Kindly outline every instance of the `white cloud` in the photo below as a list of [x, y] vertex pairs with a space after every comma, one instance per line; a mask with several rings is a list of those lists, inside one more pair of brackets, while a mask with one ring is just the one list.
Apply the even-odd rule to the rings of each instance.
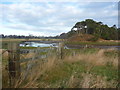
[[[3, 28], [8, 28], [4, 30], [6, 30], [10, 29], [11, 31], [13, 28], [14, 32], [16, 29], [16, 33], [22, 31], [20, 32], [24, 31], [29, 32], [29, 31], [33, 33], [34, 31], [38, 36], [38, 33], [43, 33], [39, 35], [57, 35], [63, 32], [65, 32], [69, 31], [76, 22], [90, 18], [92, 18], [96, 20], [102, 20], [107, 24], [111, 25], [115, 22], [116, 25], [115, 17], [117, 17], [117, 14], [116, 3], [110, 4], [106, 6], [104, 4], [104, 7], [99, 7], [102, 5], [98, 3], [97, 3], [92, 6], [93, 3], [87, 2], [89, 3], [79, 3], [73, 2], [75, 3], [65, 2], [67, 3], [61, 2], [50, 2], [32, 3], [26, 3], [22, 2], [24, 3], [5, 4], [0, 4], [0, 8], [2, 8], [2, 16], [0, 16], [1, 17], [2, 17], [3, 24]], [[9, 30], [8, 33], [11, 33]], [[97, 6], [98, 4], [98, 8]], [[90, 7], [87, 7], [88, 6]]]
[[22, 0], [24, 1], [18, 0], [1, 0], [4, 2], [9, 2], [7, 1], [12, 2], [118, 2], [120, 0], [83, 0], [85, 1], [81, 0]]

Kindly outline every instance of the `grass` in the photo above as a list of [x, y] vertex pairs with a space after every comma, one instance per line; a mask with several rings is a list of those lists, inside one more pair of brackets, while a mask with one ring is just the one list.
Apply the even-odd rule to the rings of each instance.
[[42, 49], [46, 49], [51, 47], [20, 47], [20, 49], [38, 49], [36, 48]]
[[20, 49], [36, 49], [38, 47], [20, 47]]
[[102, 42], [65, 42], [66, 45], [87, 45], [85, 44], [90, 45], [104, 45], [111, 46], [114, 45], [112, 46], [117, 45], [117, 46], [120, 45], [120, 42], [113, 42], [106, 41]]
[[2, 47], [0, 47], [0, 49], [8, 49], [8, 44], [11, 43], [20, 43], [22, 41], [2, 41]]
[[[89, 48], [85, 48], [87, 49], [64, 49], [63, 52], [64, 57], [62, 60], [57, 57], [55, 52], [54, 51], [50, 53], [54, 53], [52, 56], [46, 59], [44, 59], [48, 61], [44, 62], [41, 61], [45, 61], [43, 60], [39, 60], [35, 62], [34, 63], [36, 63], [28, 73], [27, 77], [25, 79], [23, 78], [25, 74], [23, 73], [28, 71], [25, 70], [21, 75], [21, 79], [19, 79], [15, 86], [15, 87], [24, 88], [115, 88], [118, 84], [118, 57], [117, 55], [118, 51], [113, 50], [115, 49], [109, 50]], [[33, 62], [34, 61], [30, 62], [28, 63], [33, 63]], [[32, 56], [31, 54], [30, 56]], [[73, 54], [74, 53], [76, 54]], [[28, 56], [29, 58], [29, 55]]]
[[[5, 38], [7, 39], [1, 39], [2, 42], [7, 41], [5, 42], [12, 41], [16, 41], [14, 42], [18, 41], [16, 42], [21, 41], [19, 42], [23, 41], [26, 41], [28, 39], [18, 39], [12, 38], [14, 39], [10, 38], [12, 39], [8, 38]], [[61, 41], [61, 39], [29, 39], [29, 41], [50, 41], [48, 40], [53, 41]]]
[[[84, 81], [83, 79], [85, 78], [89, 78], [84, 76], [85, 75], [91, 75], [92, 78], [97, 79], [93, 77], [95, 76], [98, 77], [103, 77], [106, 79], [102, 81], [104, 81], [108, 84], [110, 84], [112, 81], [113, 80], [116, 84], [112, 86], [104, 85], [103, 86], [104, 87], [116, 87], [117, 81], [118, 78], [116, 74], [117, 74], [117, 71], [114, 71], [117, 69], [111, 68], [113, 69], [106, 67], [108, 68], [101, 66], [95, 66], [95, 68], [92, 68], [89, 72], [89, 69], [90, 65], [85, 63], [86, 62], [71, 62], [73, 63], [67, 62], [62, 63], [59, 67], [55, 67], [55, 69], [47, 72], [43, 75], [46, 75], [41, 77], [40, 78], [37, 82], [39, 83], [44, 82], [46, 85], [47, 83], [48, 88], [54, 87], [57, 88], [77, 88], [75, 87], [81, 88], [81, 86], [83, 86], [82, 88], [85, 88], [86, 86], [87, 85], [82, 85], [82, 83], [81, 81], [85, 82], [84, 84], [86, 84], [85, 79]], [[89, 81], [94, 84], [96, 82], [94, 81]], [[40, 88], [43, 86], [39, 85], [37, 86]], [[92, 85], [88, 87], [88, 88], [92, 86]], [[98, 87], [102, 87], [102, 86], [98, 86]], [[88, 82], [89, 79], [87, 79]], [[108, 70], [110, 69], [111, 71]], [[99, 83], [98, 81], [97, 83]], [[112, 75], [109, 75], [110, 74]]]
[[111, 66], [96, 66], [98, 67], [93, 67], [91, 70], [91, 72], [97, 75], [99, 75], [103, 77], [107, 77], [108, 82], [109, 81], [112, 80], [116, 80], [117, 82], [118, 78], [118, 70]]
[[[50, 85], [52, 87], [58, 87], [56, 88], [61, 87], [68, 87], [67, 84], [65, 84], [69, 79], [74, 72], [74, 69], [78, 68], [76, 66], [72, 66], [69, 64], [65, 62], [61, 64], [59, 65], [61, 66], [55, 66], [54, 70], [48, 71], [43, 75], [45, 76], [40, 77], [40, 80], [39, 78], [37, 82], [39, 83], [43, 82], [47, 84], [48, 84], [48, 87]], [[40, 84], [38, 87], [42, 87]], [[84, 69], [82, 66], [80, 67], [83, 69]]]
[[[118, 53], [120, 52], [113, 49], [104, 50], [102, 49], [89, 48], [85, 48], [87, 49], [65, 49], [62, 51], [63, 53], [64, 58], [62, 60], [57, 57], [59, 55], [54, 50], [51, 52], [49, 52], [52, 56], [46, 59], [28, 62], [26, 63], [22, 63], [21, 66], [23, 70], [21, 74], [21, 78], [17, 81], [14, 87], [21, 88], [115, 88], [118, 84]], [[3, 54], [2, 62], [3, 82], [3, 87], [9, 87], [7, 82], [5, 81], [8, 81], [8, 72], [6, 68], [6, 66], [8, 63], [8, 59], [7, 52]], [[118, 45], [118, 43], [116, 42], [73, 42], [69, 43], [65, 43], [68, 44], [74, 44], [72, 45], [78, 44], [83, 45], [87, 44], [92, 45]], [[2, 44], [3, 44], [3, 48], [7, 48], [7, 44], [9, 40], [4, 40]], [[21, 56], [27, 58], [35, 56], [34, 55], [34, 54], [26, 54]], [[34, 66], [29, 70], [27, 71], [26, 69], [28, 64], [30, 64]], [[22, 49], [35, 49], [35, 47], [19, 47]], [[42, 52], [39, 54], [44, 55], [48, 53], [48, 52]], [[20, 42], [20, 40], [16, 40], [18, 39], [11, 41], [13, 42]], [[43, 49], [50, 47], [39, 47]], [[25, 78], [26, 73], [27, 73], [27, 77]]]
[[115, 50], [111, 51], [106, 51], [104, 52], [105, 56], [110, 57], [118, 57], [118, 56], [120, 52], [118, 51], [113, 51]]

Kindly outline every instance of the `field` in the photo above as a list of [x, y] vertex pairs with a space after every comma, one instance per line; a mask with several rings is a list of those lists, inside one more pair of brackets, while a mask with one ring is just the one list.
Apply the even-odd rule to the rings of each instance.
[[66, 41], [65, 44], [68, 45], [96, 45], [105, 46], [103, 45], [110, 46], [119, 46], [120, 45], [120, 41], [100, 41], [102, 42], [99, 41], [95, 42], [87, 41], [83, 42], [85, 41], [79, 42], [72, 42]]
[[[32, 63], [34, 62], [32, 61], [31, 61], [27, 63], [22, 63], [21, 66], [24, 70], [21, 74], [20, 79], [18, 79], [16, 83], [13, 87], [18, 88], [113, 88], [120, 87], [118, 83], [118, 78], [119, 80], [118, 73], [118, 60], [120, 51], [117, 50], [113, 48], [111, 49], [107, 49], [89, 48], [85, 48], [81, 49], [62, 49], [62, 59], [58, 56], [56, 51], [53, 51], [45, 53], [39, 53], [42, 55], [49, 53], [53, 55], [45, 59], [45, 64], [42, 59], [35, 61], [36, 65], [30, 69], [31, 70], [26, 71], [26, 65]], [[2, 56], [2, 79], [3, 87], [9, 87], [9, 82], [8, 84], [9, 79], [8, 72], [8, 52], [5, 52]], [[80, 45], [84, 45], [88, 44], [89, 45], [117, 45], [119, 44], [118, 41], [109, 41], [105, 42], [65, 42], [65, 44]], [[7, 47], [6, 43], [13, 42], [18, 42], [25, 41], [25, 39], [10, 39], [12, 40], [7, 39], [3, 39], [2, 44], [3, 45], [1, 50], [0, 52], [1, 54], [4, 49], [7, 49]], [[32, 53], [27, 53], [29, 54], [23, 54], [19, 56], [22, 57], [29, 58], [34, 56], [36, 54]], [[20, 47], [20, 49], [38, 49], [35, 47]], [[40, 49], [50, 48], [48, 47], [44, 47]], [[61, 41], [60, 39], [56, 39], [57, 41]], [[27, 72], [27, 77], [24, 76], [26, 76], [25, 72]], [[34, 40], [36, 41], [36, 39], [29, 40], [31, 41]], [[40, 40], [39, 38], [38, 41]]]
[[[41, 60], [36, 61], [37, 65], [36, 66], [32, 68], [26, 78], [24, 78], [24, 73], [21, 73], [21, 77], [14, 86], [14, 87], [19, 88], [114, 88], [119, 87], [118, 84], [118, 53], [120, 53], [120, 52], [115, 50], [114, 48], [112, 49], [106, 49], [108, 50], [100, 49], [90, 48], [87, 48], [83, 49], [63, 49], [62, 52], [63, 58], [61, 59], [57, 57], [55, 53], [51, 56], [52, 57], [47, 58], [47, 62], [41, 64]], [[9, 87], [5, 82], [7, 79], [7, 72], [5, 66], [7, 62], [7, 53], [3, 55], [3, 87]], [[27, 55], [29, 57], [33, 56], [32, 52], [31, 54]]]
[[62, 39], [1, 39], [0, 41], [4, 42], [5, 41], [28, 41], [26, 40], [31, 41], [46, 41], [50, 40], [55, 41], [60, 41]]

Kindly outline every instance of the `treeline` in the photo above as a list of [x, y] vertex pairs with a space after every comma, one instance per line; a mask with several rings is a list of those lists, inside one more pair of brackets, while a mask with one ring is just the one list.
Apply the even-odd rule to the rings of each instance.
[[120, 35], [119, 37], [120, 32], [120, 28], [117, 28], [116, 25], [114, 25], [111, 27], [109, 27], [109, 26], [105, 24], [105, 25], [101, 22], [97, 22], [91, 19], [86, 19], [85, 21], [77, 22], [73, 28], [67, 33], [62, 33], [60, 36], [60, 38], [68, 38], [76, 34], [82, 33], [83, 34], [89, 34], [93, 35], [97, 38], [101, 38], [107, 40], [118, 40], [119, 39], [120, 41]]
[[2, 34], [1, 33], [0, 38], [9, 38], [22, 39], [54, 39], [56, 37], [50, 36], [46, 37], [42, 36], [36, 36], [30, 35], [26, 36], [22, 35], [6, 35]]
[[81, 34], [79, 33], [84, 34], [89, 34], [94, 35], [96, 40], [99, 38], [101, 38], [107, 40], [120, 40], [120, 28], [117, 28], [116, 25], [114, 25], [111, 27], [109, 27], [109, 26], [105, 24], [105, 25], [101, 22], [97, 22], [91, 19], [87, 19], [84, 21], [78, 22], [72, 27], [71, 31], [70, 31], [66, 33], [62, 33], [61, 35], [53, 36], [43, 37], [45, 36], [36, 36], [30, 35], [26, 36], [22, 35], [6, 35], [2, 34], [1, 33], [0, 38], [12, 38], [25, 39], [23, 38], [27, 39], [25, 38], [34, 39], [69, 39], [67, 38], [71, 37], [76, 34]]

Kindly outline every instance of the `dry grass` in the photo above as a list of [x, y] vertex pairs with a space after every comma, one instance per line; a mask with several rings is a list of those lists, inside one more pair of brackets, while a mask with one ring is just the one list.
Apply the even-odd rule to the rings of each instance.
[[79, 35], [75, 35], [69, 38], [68, 41], [72, 41], [70, 42], [77, 41], [75, 42], [84, 41], [88, 41], [93, 38], [95, 37], [93, 35], [85, 34], [77, 34]]
[[[84, 74], [82, 74], [83, 78], [81, 82], [82, 83], [80, 83], [82, 88], [108, 88], [112, 86], [112, 85], [116, 83], [117, 85], [117, 82], [113, 81], [110, 82], [106, 80], [106, 77], [102, 77], [97, 75], [82, 73]], [[114, 88], [116, 87], [111, 87]]]
[[96, 75], [89, 73], [83, 73], [81, 74], [82, 78], [79, 78], [75, 75], [73, 73], [67, 83], [67, 86], [70, 88], [116, 88], [116, 86], [118, 83], [118, 82], [114, 80], [110, 81], [107, 81], [106, 77], [101, 77], [103, 76]]
[[107, 77], [103, 77], [99, 75], [95, 75], [90, 73], [83, 73], [81, 74], [82, 78], [78, 78], [77, 75], [73, 74], [71, 76], [67, 82], [66, 83], [67, 87], [72, 88], [116, 88], [116, 86], [118, 83], [118, 82], [114, 80], [108, 81], [107, 82]]
[[7, 51], [4, 49], [0, 49], [0, 54], [4, 57], [8, 57], [8, 51]]
[[30, 53], [26, 54], [22, 54], [21, 53], [20, 58], [31, 58], [35, 56], [37, 54], [33, 53]]
[[75, 74], [72, 74], [70, 78], [67, 83], [67, 86], [70, 88], [76, 88], [80, 87], [80, 83], [81, 81], [77, 76], [76, 78]]
[[[106, 57], [104, 54], [104, 52], [107, 50], [102, 49], [97, 52], [98, 53], [91, 54], [87, 53], [89, 54], [80, 54], [73, 56], [67, 56], [64, 60], [68, 62], [73, 62], [84, 61], [91, 64], [96, 65], [101, 65], [99, 66], [104, 65], [105, 65], [109, 63], [111, 63], [113, 66], [118, 67], [118, 57]], [[109, 49], [106, 51], [111, 51]]]
[[[19, 79], [14, 87], [16, 88], [20, 87], [21, 88], [37, 88], [39, 84], [38, 82], [37, 84], [37, 79], [41, 78], [39, 77], [45, 74], [44, 73], [51, 70], [55, 67], [56, 63], [56, 58], [55, 57], [51, 57], [51, 58], [46, 59], [46, 61], [42, 60], [44, 61], [39, 61], [35, 62], [38, 64], [30, 70], [28, 71], [24, 71], [28, 73], [27, 78], [24, 78], [25, 74], [21, 74], [21, 78]], [[26, 81], [28, 82], [24, 84], [25, 81]]]
[[[72, 65], [72, 63], [77, 62], [79, 62], [84, 61], [87, 65], [89, 62], [89, 64], [86, 68], [86, 73], [81, 72], [80, 74], [82, 77], [83, 78], [79, 78], [77, 74], [79, 74], [79, 73], [71, 73], [69, 78], [68, 79], [65, 83], [66, 86], [70, 88], [105, 88], [114, 87], [116, 86], [112, 84], [117, 84], [117, 81], [113, 80], [111, 81], [107, 81], [105, 75], [104, 77], [97, 75], [91, 74], [90, 71], [93, 66], [104, 66], [108, 64], [106, 63], [110, 63], [115, 67], [117, 67], [118, 63], [118, 57], [106, 57], [104, 54], [105, 51], [110, 51], [110, 52], [115, 49], [111, 49], [105, 50], [102, 49], [97, 52], [98, 53], [89, 54], [91, 53], [85, 54], [77, 54], [73, 56], [67, 56], [62, 60], [58, 60], [56, 56], [53, 56], [43, 60], [30, 61], [26, 64], [31, 65], [33, 64], [33, 67], [27, 70], [22, 71], [20, 78], [19, 78], [14, 86], [14, 88], [36, 88], [40, 87], [47, 88], [53, 87], [52, 84], [46, 83], [48, 81], [38, 81], [39, 79], [43, 77], [47, 79], [44, 80], [49, 80], [46, 78], [50, 78], [49, 74], [46, 74], [46, 72], [54, 72], [55, 67], [57, 71], [58, 70], [59, 70], [63, 67], [60, 67], [65, 65], [64, 64], [63, 62], [66, 62]], [[31, 53], [23, 56], [24, 58], [28, 57], [27, 58], [31, 57], [35, 55], [34, 53]], [[61, 84], [60, 83], [64, 81], [62, 81], [56, 84], [55, 83], [56, 87], [60, 86], [61, 88]], [[53, 75], [53, 77], [55, 76], [56, 78], [56, 75]], [[60, 66], [59, 69], [58, 68], [58, 66]]]

